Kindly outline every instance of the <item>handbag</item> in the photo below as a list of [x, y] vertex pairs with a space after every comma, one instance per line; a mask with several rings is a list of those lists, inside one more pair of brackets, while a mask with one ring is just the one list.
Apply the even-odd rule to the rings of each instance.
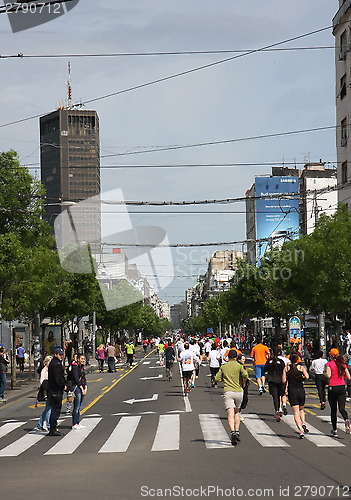
[[43, 402], [47, 400], [48, 392], [48, 380], [44, 380], [40, 386], [38, 392], [37, 397], [37, 401], [39, 402]]

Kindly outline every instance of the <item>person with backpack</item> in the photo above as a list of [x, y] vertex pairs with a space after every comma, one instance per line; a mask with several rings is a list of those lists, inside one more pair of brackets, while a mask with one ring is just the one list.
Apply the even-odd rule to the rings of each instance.
[[340, 355], [338, 349], [332, 348], [329, 353], [331, 360], [326, 364], [325, 371], [325, 375], [328, 380], [328, 401], [330, 406], [331, 414], [332, 431], [331, 432], [332, 436], [336, 437], [338, 436], [337, 427], [337, 408], [345, 421], [345, 430], [347, 434], [350, 434], [350, 421], [345, 407], [346, 403], [346, 394], [345, 379], [350, 380], [350, 374], [345, 363], [344, 357]]

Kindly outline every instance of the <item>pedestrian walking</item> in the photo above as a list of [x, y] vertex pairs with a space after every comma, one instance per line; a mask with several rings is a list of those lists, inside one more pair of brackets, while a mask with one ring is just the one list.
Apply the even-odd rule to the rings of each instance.
[[278, 423], [281, 419], [280, 410], [282, 403], [282, 399], [285, 393], [286, 379], [285, 362], [278, 357], [281, 355], [281, 348], [276, 347], [271, 357], [266, 363], [264, 369], [266, 376], [268, 382], [269, 392], [272, 397], [275, 414], [275, 418]]
[[243, 399], [243, 388], [248, 378], [248, 373], [242, 364], [237, 362], [237, 353], [235, 350], [231, 350], [228, 355], [228, 362], [221, 366], [215, 378], [216, 383], [223, 381], [224, 383], [224, 399], [229, 428], [231, 433], [231, 441], [232, 445], [236, 445], [240, 440], [240, 435], [239, 431], [240, 427], [240, 409]]
[[77, 361], [72, 361], [71, 384], [72, 384], [70, 389], [74, 394], [74, 402], [72, 414], [72, 429], [77, 430], [84, 429], [84, 426], [80, 422], [80, 412], [83, 401], [85, 396], [87, 392], [87, 385], [84, 366], [85, 368], [86, 359], [85, 355], [80, 353], [77, 357]]
[[64, 352], [61, 348], [56, 348], [54, 351], [54, 355], [48, 367], [48, 401], [51, 408], [50, 423], [50, 430], [48, 434], [50, 436], [60, 436], [63, 434], [57, 430], [57, 421], [61, 412], [63, 392], [66, 388], [66, 385], [62, 363]]
[[17, 348], [16, 350], [16, 354], [18, 361], [18, 365], [20, 372], [24, 372], [25, 354], [25, 349], [21, 343]]
[[350, 434], [350, 423], [348, 414], [345, 408], [346, 402], [346, 394], [345, 379], [350, 380], [350, 374], [345, 363], [344, 357], [340, 355], [338, 349], [332, 348], [329, 353], [332, 360], [326, 363], [325, 374], [328, 381], [328, 401], [330, 406], [331, 414], [332, 431], [331, 432], [334, 437], [338, 436], [337, 427], [337, 408], [344, 419], [346, 433]]
[[0, 402], [6, 403], [7, 401], [5, 397], [4, 396], [4, 392], [6, 388], [6, 375], [8, 367], [9, 362], [6, 358], [5, 355], [5, 351], [3, 347], [0, 347]]
[[306, 425], [304, 408], [305, 402], [305, 391], [303, 382], [309, 378], [308, 372], [304, 366], [298, 362], [298, 356], [295, 352], [290, 355], [290, 364], [285, 367], [289, 402], [294, 416], [294, 420], [299, 432], [299, 438], [302, 439], [309, 430]]
[[100, 373], [103, 373], [104, 364], [106, 352], [106, 350], [103, 344], [100, 344], [97, 349], [96, 352], [95, 357], [98, 362], [99, 370]]
[[320, 403], [320, 410], [324, 410], [326, 406], [326, 393], [325, 389], [328, 383], [328, 380], [325, 375], [325, 368], [327, 363], [327, 359], [323, 359], [323, 351], [321, 350], [317, 353], [317, 358], [313, 360], [311, 366], [310, 370], [314, 373], [315, 384], [317, 389]]
[[51, 408], [50, 403], [48, 397], [48, 368], [53, 356], [46, 356], [43, 361], [44, 365], [40, 375], [40, 385], [37, 398], [37, 401], [45, 401], [45, 407], [40, 417], [37, 425], [33, 430], [40, 431], [50, 431], [50, 424]]
[[266, 392], [265, 381], [264, 369], [266, 362], [270, 355], [270, 352], [267, 346], [263, 344], [261, 338], [258, 338], [255, 346], [251, 349], [250, 356], [254, 362], [255, 375], [259, 391], [259, 396]]
[[107, 351], [107, 359], [108, 369], [108, 373], [113, 373], [115, 370], [115, 347], [111, 344], [107, 344], [106, 353]]

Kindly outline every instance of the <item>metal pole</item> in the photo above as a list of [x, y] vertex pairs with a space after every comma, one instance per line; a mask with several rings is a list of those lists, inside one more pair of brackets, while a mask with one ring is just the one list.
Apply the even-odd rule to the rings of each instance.
[[323, 351], [325, 348], [326, 343], [325, 342], [325, 312], [321, 312], [318, 316], [319, 337], [320, 341], [320, 346]]
[[14, 389], [16, 385], [16, 357], [15, 336], [13, 327], [12, 322], [12, 321], [9, 322], [10, 342], [10, 347], [11, 367], [11, 389]]
[[93, 356], [95, 356], [96, 348], [96, 313], [97, 312], [93, 311], [92, 324], [92, 344]]

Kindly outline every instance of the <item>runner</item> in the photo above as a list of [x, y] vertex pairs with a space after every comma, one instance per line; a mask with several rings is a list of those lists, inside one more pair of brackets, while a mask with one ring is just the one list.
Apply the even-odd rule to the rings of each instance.
[[312, 360], [311, 369], [315, 374], [315, 384], [318, 392], [320, 403], [320, 410], [324, 410], [326, 406], [326, 397], [325, 390], [327, 383], [328, 385], [328, 380], [325, 375], [325, 368], [327, 363], [327, 359], [323, 359], [323, 351], [319, 351], [316, 359]]
[[215, 377], [218, 372], [220, 367], [221, 355], [217, 348], [216, 343], [212, 343], [212, 348], [209, 354], [208, 358], [210, 370], [211, 378], [211, 387], [217, 387], [217, 384], [215, 380]]
[[293, 413], [295, 422], [299, 432], [299, 437], [300, 439], [304, 438], [305, 433], [309, 432], [305, 422], [305, 414], [304, 410], [305, 400], [305, 391], [303, 381], [308, 379], [309, 377], [308, 373], [305, 367], [298, 363], [298, 356], [295, 352], [290, 355], [290, 364], [285, 368], [288, 387], [288, 397]]
[[281, 351], [278, 347], [274, 349], [273, 356], [267, 361], [264, 368], [264, 372], [267, 374], [267, 378], [269, 387], [269, 392], [272, 396], [275, 413], [275, 418], [278, 423], [281, 417], [280, 413], [280, 409], [282, 404], [282, 398], [285, 393], [286, 381], [285, 362], [278, 357], [281, 355]]
[[330, 406], [331, 412], [332, 431], [331, 432], [334, 437], [338, 436], [337, 427], [337, 407], [345, 422], [345, 429], [347, 434], [350, 434], [350, 423], [347, 411], [345, 409], [346, 397], [345, 379], [350, 380], [350, 374], [345, 363], [343, 356], [340, 355], [338, 349], [332, 348], [329, 353], [332, 359], [326, 365], [325, 374], [328, 380], [328, 401]]
[[160, 366], [164, 366], [164, 356], [165, 346], [162, 340], [161, 339], [157, 346], [158, 353], [159, 357]]
[[172, 375], [173, 365], [175, 357], [175, 353], [171, 340], [168, 340], [168, 345], [164, 351], [166, 363], [166, 378], [167, 376], [169, 380], [172, 380]]
[[228, 423], [231, 434], [231, 444], [236, 446], [240, 439], [240, 435], [239, 431], [240, 425], [240, 409], [243, 399], [243, 386], [245, 385], [248, 378], [248, 373], [242, 364], [238, 363], [236, 359], [237, 355], [236, 350], [231, 350], [229, 353], [229, 358], [228, 362], [221, 366], [215, 378], [216, 382], [224, 381], [224, 400], [227, 413]]
[[[245, 384], [243, 384], [243, 400], [240, 407], [240, 420], [244, 422], [244, 418], [241, 412], [241, 410], [245, 409], [248, 403], [248, 391], [250, 383], [250, 379], [247, 379]], [[245, 370], [246, 368], [245, 363], [246, 359], [245, 354], [241, 353], [237, 355], [237, 361], [244, 366]]]
[[200, 365], [201, 359], [201, 349], [199, 344], [198, 343], [197, 339], [192, 339], [190, 342], [190, 348], [195, 354], [196, 355], [196, 359], [194, 363], [195, 369], [191, 378], [191, 385], [193, 389], [195, 386], [195, 379], [197, 379], [199, 374]]
[[183, 379], [184, 391], [186, 397], [190, 391], [190, 384], [191, 384], [190, 380], [193, 372], [195, 368], [195, 364], [194, 363], [196, 359], [196, 355], [195, 355], [194, 351], [190, 350], [188, 341], [184, 345], [184, 350], [180, 354], [178, 359], [181, 364], [182, 376]]
[[260, 395], [266, 392], [265, 383], [264, 369], [266, 362], [270, 355], [268, 347], [262, 343], [261, 339], [257, 338], [257, 343], [252, 349], [250, 353], [250, 357], [253, 358], [255, 371], [255, 375]]

